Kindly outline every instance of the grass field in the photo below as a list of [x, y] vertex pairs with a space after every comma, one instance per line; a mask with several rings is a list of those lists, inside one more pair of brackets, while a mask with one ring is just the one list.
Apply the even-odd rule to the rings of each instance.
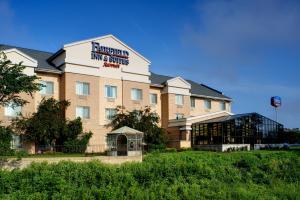
[[0, 199], [124, 199], [300, 199], [300, 150], [291, 151], [259, 151], [224, 153], [193, 151], [188, 151], [176, 153], [154, 153], [146, 155], [143, 163], [132, 163], [115, 166], [104, 165], [98, 162], [81, 163], [63, 162], [51, 165], [45, 164], [35, 164], [23, 170], [5, 171], [0, 171]]

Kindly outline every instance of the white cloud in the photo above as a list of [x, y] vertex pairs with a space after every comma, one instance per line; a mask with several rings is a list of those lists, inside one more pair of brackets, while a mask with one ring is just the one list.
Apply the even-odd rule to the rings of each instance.
[[226, 59], [227, 61], [242, 62], [247, 58], [248, 61], [259, 58], [259, 54], [267, 48], [271, 47], [282, 46], [296, 47], [300, 44], [300, 40], [299, 36], [300, 32], [300, 4], [296, 1], [264, 0], [241, 1], [235, 0], [230, 1], [207, 1], [196, 6], [199, 17], [197, 24], [187, 24], [184, 36], [184, 41], [197, 46], [201, 51], [201, 53], [208, 54], [216, 56], [220, 59]]

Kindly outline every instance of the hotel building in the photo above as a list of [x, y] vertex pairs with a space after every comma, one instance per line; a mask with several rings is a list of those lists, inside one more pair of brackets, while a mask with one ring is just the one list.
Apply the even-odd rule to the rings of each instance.
[[[88, 151], [103, 151], [107, 148], [106, 137], [111, 130], [106, 126], [115, 112], [117, 106], [123, 106], [128, 110], [140, 109], [149, 105], [160, 117], [162, 127], [166, 130], [169, 141], [169, 146], [178, 148], [191, 147], [191, 133], [193, 124], [208, 120], [231, 115], [231, 105], [232, 99], [226, 96], [221, 92], [199, 83], [179, 77], [171, 77], [152, 73], [150, 69], [151, 62], [119, 39], [112, 35], [106, 35], [101, 37], [94, 38], [63, 45], [61, 49], [54, 53], [0, 44], [0, 48], [13, 63], [23, 62], [26, 67], [24, 73], [31, 75], [36, 74], [40, 79], [41, 83], [45, 85], [40, 92], [35, 93], [32, 98], [27, 95], [21, 96], [30, 102], [23, 107], [0, 107], [0, 121], [6, 125], [20, 112], [25, 115], [35, 112], [42, 98], [52, 97], [61, 100], [69, 100], [71, 104], [66, 111], [65, 116], [69, 119], [81, 117], [85, 131], [92, 131], [93, 135], [89, 143]], [[24, 145], [33, 154], [36, 150], [34, 145]]]

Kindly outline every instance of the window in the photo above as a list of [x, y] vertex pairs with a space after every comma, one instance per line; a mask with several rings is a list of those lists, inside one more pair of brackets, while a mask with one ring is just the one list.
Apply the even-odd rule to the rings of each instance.
[[220, 110], [226, 110], [226, 103], [224, 102], [220, 102]]
[[191, 108], [195, 108], [195, 98], [192, 98], [190, 99], [191, 103]]
[[116, 86], [106, 85], [105, 86], [105, 97], [110, 98], [116, 98], [117, 96], [117, 88]]
[[40, 94], [45, 95], [52, 95], [54, 92], [54, 83], [49, 81], [43, 81], [39, 82], [44, 86], [41, 87]]
[[211, 109], [211, 100], [204, 100], [204, 105], [205, 109]]
[[132, 89], [131, 90], [131, 99], [133, 100], [137, 100], [138, 101], [142, 100], [142, 91], [143, 90], [134, 88]]
[[178, 105], [183, 105], [183, 95], [176, 94], [175, 97], [175, 104]]
[[81, 82], [76, 82], [76, 94], [79, 95], [84, 96], [88, 96], [90, 93], [89, 83]]
[[174, 118], [179, 119], [180, 119], [184, 118], [184, 114], [180, 113], [176, 113], [176, 117]]
[[105, 115], [107, 120], [112, 120], [114, 116], [115, 116], [117, 112], [116, 109], [108, 108], [106, 109], [105, 110]]
[[157, 94], [150, 94], [150, 104], [157, 104]]
[[22, 146], [21, 143], [21, 139], [19, 135], [12, 135], [11, 146], [12, 149], [17, 149], [21, 147]]
[[22, 107], [20, 106], [16, 106], [11, 103], [10, 104], [4, 107], [4, 112], [5, 116], [13, 117], [17, 117], [21, 112]]
[[79, 117], [83, 119], [89, 119], [90, 117], [90, 108], [85, 106], [77, 106], [76, 109], [76, 117]]

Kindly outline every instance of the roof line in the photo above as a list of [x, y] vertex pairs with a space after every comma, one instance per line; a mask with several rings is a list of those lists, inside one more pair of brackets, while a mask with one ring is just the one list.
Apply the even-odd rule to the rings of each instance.
[[3, 50], [4, 53], [11, 53], [9, 52], [14, 51], [16, 52], [22, 56], [26, 58], [32, 62], [36, 64], [39, 62], [34, 58], [24, 52], [20, 49], [17, 49], [17, 47], [12, 47], [14, 48], [11, 48]]
[[191, 96], [198, 97], [204, 97], [214, 99], [226, 100], [231, 101], [233, 100], [230, 98], [220, 97], [216, 97], [204, 95], [194, 94], [192, 92]]
[[4, 44], [0, 44], [0, 46], [6, 46], [14, 48], [18, 48], [23, 49], [37, 51], [47, 53], [53, 54], [53, 52], [46, 51], [42, 50], [35, 49], [23, 47], [12, 45]]
[[49, 62], [51, 62], [62, 53], [65, 51], [62, 47], [61, 49], [60, 49], [57, 51], [46, 60]]

